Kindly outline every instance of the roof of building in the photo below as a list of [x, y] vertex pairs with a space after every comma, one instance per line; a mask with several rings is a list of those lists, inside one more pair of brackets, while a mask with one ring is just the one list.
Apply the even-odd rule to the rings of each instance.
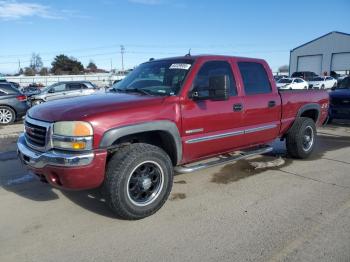
[[342, 32], [337, 31], [333, 31], [331, 32], [330, 32], [317, 38], [312, 40], [297, 47], [291, 50], [291, 52], [302, 47], [318, 40], [329, 35], [334, 34], [340, 34], [348, 36], [350, 36], [350, 34]]

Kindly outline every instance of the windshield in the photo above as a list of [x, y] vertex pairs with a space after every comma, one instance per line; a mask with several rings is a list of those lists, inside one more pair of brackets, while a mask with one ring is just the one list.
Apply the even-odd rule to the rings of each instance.
[[316, 78], [312, 78], [311, 81], [323, 81], [325, 80], [321, 77], [314, 77]]
[[114, 91], [125, 92], [132, 91], [130, 92], [143, 91], [140, 93], [144, 93], [152, 95], [161, 95], [170, 96], [178, 94], [187, 75], [193, 63], [193, 59], [173, 59], [171, 60], [164, 60], [145, 63], [140, 65], [121, 81], [113, 85], [111, 90]]
[[337, 89], [350, 89], [350, 77], [347, 77], [345, 78], [339, 82], [336, 88]]
[[292, 80], [291, 79], [283, 78], [279, 80], [278, 83], [283, 83], [287, 84], [292, 83]]

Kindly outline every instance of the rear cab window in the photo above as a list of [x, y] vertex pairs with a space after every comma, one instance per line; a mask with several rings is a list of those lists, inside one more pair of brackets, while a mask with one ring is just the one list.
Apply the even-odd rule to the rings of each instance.
[[271, 84], [269, 80], [268, 75], [264, 67], [261, 63], [255, 62], [238, 62], [238, 66], [242, 79], [244, 86], [245, 94], [247, 95], [264, 94], [271, 93], [272, 89]]

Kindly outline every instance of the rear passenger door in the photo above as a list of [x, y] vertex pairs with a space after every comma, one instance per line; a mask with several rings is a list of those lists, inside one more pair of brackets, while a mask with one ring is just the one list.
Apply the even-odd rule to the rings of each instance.
[[243, 113], [244, 111], [243, 120], [244, 128], [245, 132], [244, 139], [247, 145], [253, 145], [267, 142], [276, 138], [279, 133], [281, 113], [281, 100], [276, 88], [272, 86], [272, 75], [267, 73], [269, 70], [268, 65], [264, 63], [241, 60], [238, 60], [237, 63], [240, 74], [240, 83], [243, 87], [244, 92], [243, 103]]

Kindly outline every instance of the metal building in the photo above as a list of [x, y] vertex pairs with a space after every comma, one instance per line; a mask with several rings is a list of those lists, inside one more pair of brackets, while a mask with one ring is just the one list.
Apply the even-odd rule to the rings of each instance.
[[330, 74], [331, 71], [339, 72], [350, 71], [350, 34], [334, 31], [313, 40], [295, 48], [290, 51], [290, 67], [289, 72], [290, 76], [293, 72], [300, 71], [309, 71], [314, 72], [319, 75]]

